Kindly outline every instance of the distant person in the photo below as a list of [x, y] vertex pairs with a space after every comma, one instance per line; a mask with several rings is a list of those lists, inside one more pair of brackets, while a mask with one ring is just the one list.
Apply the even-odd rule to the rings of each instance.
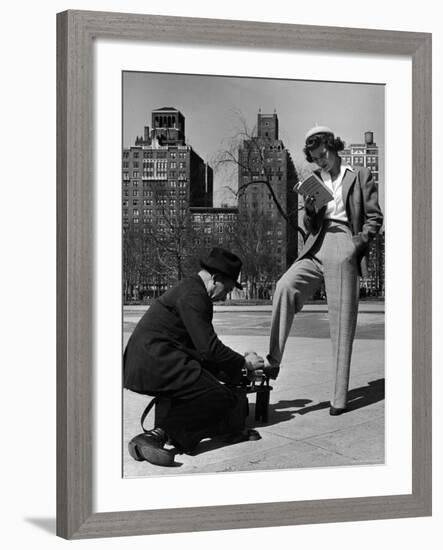
[[169, 406], [155, 428], [134, 438], [130, 443], [130, 453], [137, 460], [144, 460], [157, 465], [173, 465], [175, 453], [190, 453], [202, 439], [219, 435], [228, 435], [233, 442], [249, 439], [250, 435], [244, 428], [248, 405], [245, 393], [235, 391], [234, 387], [239, 384], [245, 374], [251, 380], [262, 379], [264, 360], [252, 352], [242, 355], [224, 345], [217, 336], [212, 325], [213, 302], [224, 301], [233, 288], [243, 288], [237, 281], [243, 262], [234, 254], [221, 248], [214, 248], [206, 258], [200, 260], [201, 271], [179, 282], [155, 301], [138, 323], [128, 342], [124, 356], [124, 387], [135, 392], [169, 400]]
[[277, 377], [294, 316], [324, 281], [326, 290], [333, 352], [332, 365], [335, 379], [330, 406], [330, 415], [342, 414], [346, 407], [352, 349], [358, 312], [359, 276], [367, 274], [367, 257], [370, 241], [382, 226], [383, 218], [378, 199], [378, 188], [369, 169], [365, 167], [352, 167], [344, 162], [338, 153], [345, 148], [343, 142], [329, 127], [317, 126], [306, 132], [304, 153], [308, 162], [317, 164], [319, 169], [315, 171], [335, 197], [325, 206], [317, 210], [314, 196], [304, 196], [305, 208], [304, 224], [308, 232], [308, 237], [297, 259], [279, 280], [274, 293], [269, 350], [265, 366], [272, 369]]

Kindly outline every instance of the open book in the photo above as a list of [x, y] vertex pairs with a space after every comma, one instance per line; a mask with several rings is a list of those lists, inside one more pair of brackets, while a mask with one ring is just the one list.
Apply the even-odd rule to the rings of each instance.
[[333, 200], [333, 195], [329, 188], [325, 184], [321, 178], [314, 173], [311, 173], [308, 177], [294, 186], [293, 190], [304, 196], [309, 195], [315, 197], [315, 206], [317, 210], [326, 205], [329, 201]]

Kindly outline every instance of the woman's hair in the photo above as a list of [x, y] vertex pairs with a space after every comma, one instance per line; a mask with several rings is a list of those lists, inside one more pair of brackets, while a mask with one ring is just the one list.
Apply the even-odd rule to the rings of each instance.
[[334, 135], [330, 133], [319, 133], [312, 136], [307, 139], [303, 151], [308, 162], [313, 162], [310, 152], [315, 149], [322, 145], [323, 145], [329, 150], [336, 152], [336, 153], [343, 150], [345, 145], [343, 141], [340, 137], [334, 137]]

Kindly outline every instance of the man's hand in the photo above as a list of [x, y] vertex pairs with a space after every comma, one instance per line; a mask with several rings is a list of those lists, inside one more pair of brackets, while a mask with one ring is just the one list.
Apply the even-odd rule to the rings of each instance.
[[252, 381], [260, 381], [263, 379], [264, 373], [263, 374], [264, 361], [263, 357], [259, 356], [254, 352], [248, 352], [245, 356], [245, 366], [247, 370], [248, 379]]
[[316, 211], [315, 203], [315, 199], [316, 198], [311, 195], [306, 195], [304, 198], [304, 202], [305, 210], [308, 215], [314, 215]]

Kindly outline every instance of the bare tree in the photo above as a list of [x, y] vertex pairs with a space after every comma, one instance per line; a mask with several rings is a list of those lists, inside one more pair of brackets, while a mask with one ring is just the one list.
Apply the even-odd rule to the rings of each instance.
[[144, 224], [144, 233], [150, 247], [150, 255], [155, 261], [158, 270], [170, 281], [180, 280], [189, 273], [190, 268], [194, 262], [194, 257], [196, 233], [193, 227], [187, 199], [180, 195], [173, 198], [157, 186], [151, 184], [150, 188], [153, 194], [155, 207], [155, 217]]
[[133, 221], [124, 234], [123, 241], [123, 262], [124, 290], [125, 301], [133, 299], [136, 289], [146, 289], [154, 287], [154, 295], [158, 294], [160, 288], [169, 286], [189, 273], [196, 263], [195, 241], [196, 233], [193, 227], [187, 197], [178, 192], [174, 197], [159, 185], [152, 182], [149, 187], [150, 196], [143, 208], [143, 216], [139, 218], [139, 222], [136, 226]]
[[[231, 138], [225, 142], [226, 147], [218, 152], [213, 159], [214, 169], [229, 181], [238, 178], [239, 184], [236, 189], [231, 186], [224, 186], [240, 200], [245, 194], [248, 188], [253, 185], [261, 185], [265, 186], [279, 214], [292, 229], [296, 230], [305, 241], [306, 233], [298, 224], [298, 212], [302, 207], [296, 199], [294, 206], [289, 209], [279, 198], [272, 183], [274, 176], [279, 175], [270, 159], [270, 140], [258, 136], [256, 127], [250, 130], [242, 116], [238, 114], [240, 127]], [[296, 183], [299, 177], [298, 168], [288, 175]], [[308, 170], [302, 166], [301, 171], [305, 174]], [[241, 174], [241, 180], [237, 175]]]
[[134, 290], [135, 287], [140, 284], [141, 280], [143, 279], [143, 275], [141, 271], [144, 264], [143, 259], [143, 243], [138, 232], [128, 228], [123, 235], [123, 290], [124, 302], [126, 303], [132, 299]]
[[274, 223], [271, 217], [267, 217], [255, 212], [244, 212], [239, 217], [234, 229], [231, 245], [233, 250], [241, 257], [243, 262], [242, 271], [242, 275], [247, 281], [248, 298], [252, 299], [258, 297], [259, 289], [270, 287], [272, 284], [281, 273], [281, 269], [275, 261], [275, 248]]

